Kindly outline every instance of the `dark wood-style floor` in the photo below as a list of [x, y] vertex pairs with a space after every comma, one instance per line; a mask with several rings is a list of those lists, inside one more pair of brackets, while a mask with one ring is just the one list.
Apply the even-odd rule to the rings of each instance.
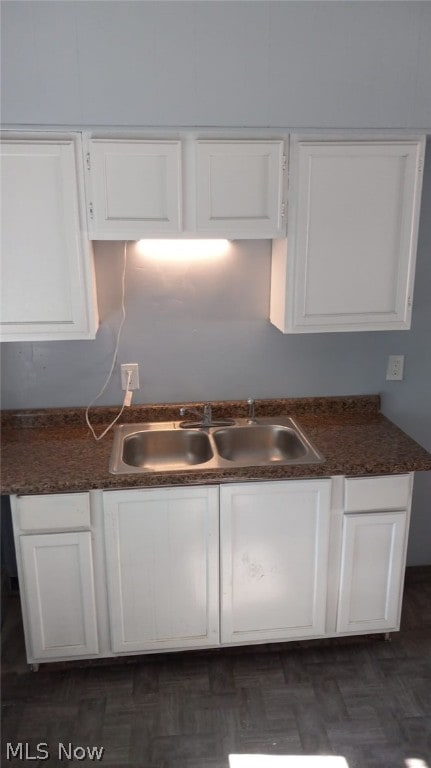
[[[2, 696], [2, 755], [4, 765], [71, 766], [94, 764], [95, 760], [82, 759], [85, 747], [104, 746], [102, 765], [127, 768], [229, 768], [229, 754], [343, 756], [349, 768], [431, 768], [431, 567], [408, 569], [401, 630], [386, 643], [381, 636], [334, 641], [282, 644], [212, 651], [146, 656], [111, 662], [42, 665], [38, 673], [31, 672], [26, 664], [17, 596], [10, 598], [3, 634]], [[28, 743], [27, 759], [6, 756], [7, 744]], [[63, 750], [59, 756], [59, 745], [80, 747], [71, 761]], [[331, 763], [316, 759], [306, 764], [308, 768], [329, 768]], [[50, 752], [48, 759], [43, 751], [36, 760], [37, 746]]]

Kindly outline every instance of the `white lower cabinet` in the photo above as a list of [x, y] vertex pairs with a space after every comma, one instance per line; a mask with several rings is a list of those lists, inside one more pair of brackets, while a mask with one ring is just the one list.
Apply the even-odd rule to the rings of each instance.
[[218, 487], [186, 487], [154, 490], [105, 492], [104, 497], [107, 576], [109, 615], [113, 652], [122, 653], [215, 645], [219, 643], [218, 592]]
[[33, 662], [98, 655], [99, 647], [94, 570], [94, 560], [89, 497], [88, 493], [12, 497], [11, 502], [24, 628], [28, 662]]
[[342, 525], [341, 557], [337, 623], [337, 632], [344, 633], [394, 630], [399, 629], [412, 490], [412, 475], [388, 477], [346, 479], [345, 484], [345, 507]]
[[218, 486], [194, 486], [19, 497], [12, 497], [12, 511], [28, 662], [141, 653], [390, 631], [399, 629], [413, 480], [413, 474], [395, 476], [235, 483]]
[[93, 578], [93, 568], [91, 544], [91, 534], [87, 532], [75, 532], [71, 533], [52, 533], [21, 536], [21, 548], [22, 566], [26, 587], [26, 600], [30, 630], [32, 656], [35, 660], [54, 659], [58, 657], [92, 655], [98, 653], [97, 622]]
[[339, 605], [337, 623], [337, 631], [342, 632], [378, 630], [385, 631], [396, 628], [399, 622], [400, 597], [404, 572], [405, 537], [407, 522], [407, 511], [394, 512], [369, 513], [346, 515], [344, 521]]
[[308, 637], [325, 634], [325, 628], [331, 484], [329, 480], [234, 484], [221, 487], [221, 609], [222, 643], [245, 643]]

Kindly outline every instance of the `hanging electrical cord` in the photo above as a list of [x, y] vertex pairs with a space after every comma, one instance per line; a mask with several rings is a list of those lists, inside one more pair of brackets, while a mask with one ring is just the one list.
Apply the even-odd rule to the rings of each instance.
[[125, 303], [125, 283], [127, 260], [127, 241], [124, 241], [123, 266], [121, 286], [121, 319], [118, 330], [112, 363], [106, 380], [102, 388], [98, 394], [90, 403], [87, 407], [85, 413], [86, 422], [95, 440], [98, 441], [104, 437], [121, 416], [126, 405], [130, 405], [131, 399], [131, 392], [129, 389], [132, 375], [131, 371], [128, 371], [126, 389], [122, 405], [118, 414], [115, 418], [109, 425], [100, 435], [96, 435], [94, 428], [90, 422], [89, 413], [90, 409], [104, 393], [111, 379], [117, 360], [118, 353], [121, 335], [126, 316]]

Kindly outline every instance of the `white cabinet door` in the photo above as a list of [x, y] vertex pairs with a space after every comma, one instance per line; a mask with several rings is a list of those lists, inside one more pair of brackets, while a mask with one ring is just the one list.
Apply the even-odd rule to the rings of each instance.
[[149, 650], [177, 649], [213, 645], [219, 643], [218, 588], [218, 488], [182, 488], [104, 492], [105, 523], [108, 591], [112, 647], [114, 652], [130, 653]]
[[5, 134], [1, 144], [2, 233], [1, 237], [2, 269], [1, 325], [3, 341], [94, 338], [97, 325], [97, 312], [94, 294], [94, 280], [90, 245], [84, 233], [83, 176], [81, 140], [79, 134], [59, 134], [51, 135], [37, 133], [33, 135]]
[[385, 631], [399, 628], [405, 560], [408, 513], [404, 510], [396, 512], [371, 512], [348, 514], [344, 515], [341, 572], [338, 609], [337, 632]]
[[197, 230], [202, 233], [215, 234], [224, 237], [256, 237], [265, 238], [282, 236], [285, 228], [283, 198], [284, 142], [279, 140], [235, 141], [207, 141], [203, 140], [196, 143], [196, 182]]
[[273, 249], [271, 320], [283, 332], [354, 331], [406, 329], [410, 328], [425, 141], [422, 138], [388, 141], [383, 140], [347, 141], [332, 140], [315, 141], [291, 139], [288, 240], [275, 242]]
[[325, 631], [325, 622], [330, 511], [330, 480], [282, 481], [274, 483], [248, 483], [221, 486], [221, 580], [222, 588], [221, 631], [223, 643], [261, 642], [322, 635]]
[[98, 654], [98, 642], [91, 538], [90, 532], [45, 533], [19, 536], [23, 582], [21, 588], [27, 640], [30, 644], [29, 657], [33, 661], [53, 660], [57, 658], [74, 657]]
[[138, 239], [148, 236], [160, 236], [180, 232], [182, 224], [181, 163], [181, 141], [118, 140], [96, 139], [89, 140], [87, 158], [87, 172], [90, 232], [92, 239]]

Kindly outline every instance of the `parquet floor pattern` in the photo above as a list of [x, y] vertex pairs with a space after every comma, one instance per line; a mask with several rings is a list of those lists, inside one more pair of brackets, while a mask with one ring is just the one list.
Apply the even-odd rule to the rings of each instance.
[[[431, 768], [431, 567], [407, 569], [402, 629], [387, 643], [380, 636], [259, 646], [221, 650], [145, 656], [111, 662], [58, 664], [42, 666], [37, 674], [30, 671], [26, 664], [17, 597], [10, 598], [3, 638], [2, 693], [2, 765], [64, 766], [91, 765], [95, 760], [58, 756], [58, 744], [105, 747], [101, 765], [119, 768], [229, 768], [229, 754], [315, 756], [305, 768], [326, 768], [329, 764], [316, 756], [343, 756], [349, 768]], [[47, 743], [50, 756], [46, 759], [6, 759], [6, 743], [28, 743], [29, 756], [34, 757], [38, 743]]]

